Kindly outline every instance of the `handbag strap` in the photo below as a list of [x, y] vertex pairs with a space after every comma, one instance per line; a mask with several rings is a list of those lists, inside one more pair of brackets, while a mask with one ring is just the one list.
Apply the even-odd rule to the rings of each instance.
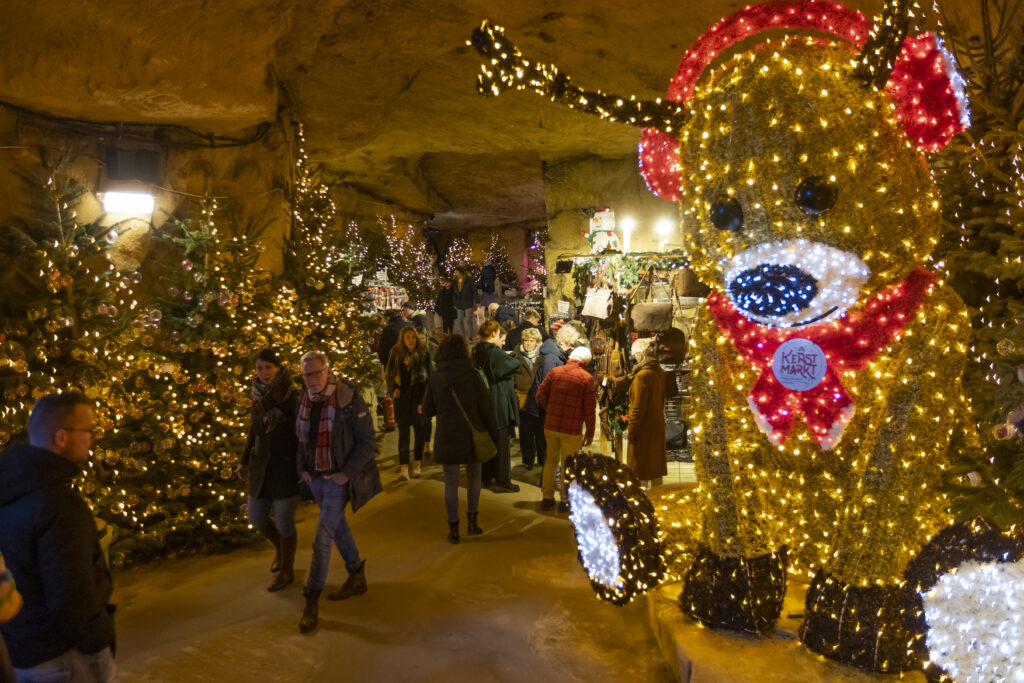
[[471, 431], [475, 431], [475, 428], [470, 420], [453, 387], [448, 387], [459, 409], [471, 430]]

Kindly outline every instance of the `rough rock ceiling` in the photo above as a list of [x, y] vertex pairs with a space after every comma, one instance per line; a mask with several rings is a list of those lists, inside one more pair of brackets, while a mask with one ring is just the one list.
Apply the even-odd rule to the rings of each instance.
[[[6, 0], [0, 32], [0, 100], [36, 110], [86, 119], [184, 124], [207, 132], [234, 133], [275, 118], [278, 105], [290, 106], [305, 123], [310, 157], [325, 163], [335, 177], [370, 195], [433, 217], [438, 228], [542, 224], [545, 220], [541, 163], [585, 155], [616, 157], [635, 154], [639, 131], [571, 112], [526, 93], [510, 93], [494, 99], [481, 98], [473, 89], [478, 59], [464, 41], [485, 16], [502, 25], [527, 56], [557, 64], [581, 86], [647, 97], [662, 96], [683, 52], [704, 29], [743, 3], [706, 0], [625, 3], [620, 0], [523, 0], [499, 3], [470, 0], [177, 0], [141, 3], [136, 0], [36, 0], [30, 3]], [[871, 15], [881, 0], [848, 2]]]

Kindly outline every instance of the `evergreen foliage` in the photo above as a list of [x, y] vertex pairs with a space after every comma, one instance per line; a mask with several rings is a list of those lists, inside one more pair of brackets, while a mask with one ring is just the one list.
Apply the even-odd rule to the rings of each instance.
[[972, 127], [955, 139], [935, 161], [936, 176], [942, 193], [944, 217], [948, 230], [934, 257], [947, 270], [949, 281], [970, 308], [974, 330], [974, 362], [970, 362], [963, 379], [975, 423], [981, 432], [983, 451], [960, 444], [951, 451], [950, 488], [954, 495], [954, 512], [959, 520], [983, 514], [1003, 525], [1021, 521], [1024, 510], [1024, 412], [1010, 413], [1024, 405], [1024, 213], [1024, 65], [1022, 13], [1016, 11], [1019, 4], [981, 0], [982, 32], [971, 36], [952, 34], [952, 42], [968, 83], [972, 112]]

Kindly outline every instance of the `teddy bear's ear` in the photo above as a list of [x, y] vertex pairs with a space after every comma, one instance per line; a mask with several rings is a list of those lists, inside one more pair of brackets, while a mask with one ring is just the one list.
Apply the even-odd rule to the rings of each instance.
[[680, 183], [682, 177], [679, 154], [679, 141], [674, 136], [654, 128], [644, 128], [639, 147], [639, 162], [642, 174], [650, 191], [656, 196], [669, 201], [677, 201], [680, 196]]
[[936, 152], [944, 148], [954, 136], [970, 126], [970, 115], [964, 80], [959, 73], [953, 56], [943, 45], [941, 38], [931, 31], [916, 37], [906, 38], [900, 56], [894, 66], [887, 88], [895, 100], [897, 117], [910, 141], [923, 151]]

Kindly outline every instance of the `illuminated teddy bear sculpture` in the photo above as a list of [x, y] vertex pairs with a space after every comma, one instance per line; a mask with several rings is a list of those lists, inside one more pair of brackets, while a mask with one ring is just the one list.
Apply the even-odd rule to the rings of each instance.
[[[575, 109], [645, 128], [640, 148], [640, 166], [652, 192], [679, 203], [686, 247], [693, 269], [712, 289], [691, 341], [693, 376], [692, 446], [697, 470], [700, 532], [680, 597], [681, 609], [705, 625], [764, 635], [771, 632], [780, 614], [788, 570], [812, 577], [800, 637], [806, 647], [825, 656], [873, 671], [897, 671], [926, 664], [925, 626], [919, 590], [934, 585], [943, 552], [920, 550], [933, 537], [960, 549], [960, 559], [1019, 560], [1019, 547], [977, 525], [944, 531], [946, 498], [937, 491], [946, 451], [965, 414], [960, 381], [971, 326], [960, 298], [923, 266], [940, 232], [939, 198], [924, 153], [939, 150], [968, 124], [963, 84], [936, 35], [908, 38], [909, 1], [890, 2], [875, 25], [839, 3], [812, 1], [750, 6], [718, 22], [685, 54], [665, 100], [647, 101], [577, 88], [557, 67], [525, 59], [499, 28], [485, 22], [471, 42], [486, 59], [477, 87], [484, 94], [527, 88]], [[569, 465], [570, 499], [581, 559], [600, 597], [622, 605], [665, 577], [666, 535], [659, 532], [658, 515], [628, 470], [606, 457], [580, 455]], [[709, 63], [733, 44], [764, 30], [781, 28], [817, 32], [758, 45], [709, 70]], [[911, 565], [915, 555], [933, 560], [930, 567]]]

